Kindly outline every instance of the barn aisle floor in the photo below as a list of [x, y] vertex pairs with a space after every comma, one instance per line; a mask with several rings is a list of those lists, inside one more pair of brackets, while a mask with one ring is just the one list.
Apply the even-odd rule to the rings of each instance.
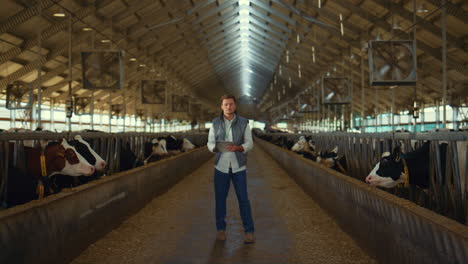
[[88, 247], [79, 257], [72, 261], [73, 264], [110, 263], [162, 263], [166, 264], [211, 263], [253, 263], [257, 264], [314, 263], [375, 263], [348, 235], [344, 233], [334, 221], [289, 177], [285, 171], [257, 146], [249, 155], [248, 174], [248, 190], [255, 224], [257, 243], [249, 245], [243, 245], [243, 230], [236, 198], [232, 183], [228, 198], [227, 242], [215, 242], [216, 231], [214, 217], [213, 168], [213, 159], [207, 162], [164, 194], [156, 198], [139, 211], [101, 239]]

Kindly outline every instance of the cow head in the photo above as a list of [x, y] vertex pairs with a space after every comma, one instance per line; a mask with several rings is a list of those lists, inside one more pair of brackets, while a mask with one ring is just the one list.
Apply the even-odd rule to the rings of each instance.
[[[84, 175], [89, 176], [93, 174], [95, 170], [94, 166], [93, 166], [82, 156], [81, 156], [73, 146], [69, 145], [67, 141], [64, 138], [60, 144], [63, 149], [63, 153], [64, 163], [63, 169], [59, 171], [62, 174], [72, 176], [80, 176]], [[57, 156], [61, 156], [60, 154]]]
[[336, 146], [333, 150], [329, 152], [327, 151], [323, 152], [319, 152], [319, 154], [317, 158], [317, 162], [322, 164], [329, 168], [333, 167], [338, 159], [338, 147]]
[[157, 155], [167, 155], [168, 153], [166, 147], [166, 140], [164, 139], [153, 139], [152, 142], [153, 146], [152, 147], [152, 154]]
[[76, 135], [74, 140], [68, 143], [71, 145], [77, 150], [79, 154], [80, 154], [98, 171], [102, 171], [104, 170], [106, 166], [106, 162], [92, 149], [88, 142], [83, 139], [80, 135]]
[[316, 149], [315, 141], [314, 141], [310, 139], [309, 138], [308, 143], [310, 150], [314, 152]]
[[300, 152], [304, 151], [305, 143], [306, 145], [306, 140], [304, 136], [300, 136], [299, 140], [292, 146], [291, 150], [296, 152]]
[[190, 142], [191, 141], [186, 138], [184, 138], [183, 141], [183, 146], [182, 144], [183, 151], [185, 151], [190, 150], [195, 148], [195, 145]]
[[159, 144], [164, 152], [167, 153], [168, 153], [167, 150], [166, 146], [167, 144], [167, 143], [165, 139], [161, 139], [160, 141], [159, 139]]
[[366, 182], [373, 186], [378, 186], [386, 188], [390, 188], [394, 187], [399, 183], [404, 181], [404, 168], [403, 162], [401, 158], [401, 152], [400, 147], [396, 147], [391, 154], [388, 152], [384, 152], [381, 157], [380, 160], [366, 178]]

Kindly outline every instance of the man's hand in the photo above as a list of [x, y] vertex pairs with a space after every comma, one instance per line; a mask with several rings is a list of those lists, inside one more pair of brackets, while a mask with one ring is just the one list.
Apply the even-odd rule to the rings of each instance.
[[244, 151], [244, 148], [242, 146], [238, 146], [233, 144], [229, 144], [231, 145], [226, 146], [226, 149], [231, 152], [240, 151]]

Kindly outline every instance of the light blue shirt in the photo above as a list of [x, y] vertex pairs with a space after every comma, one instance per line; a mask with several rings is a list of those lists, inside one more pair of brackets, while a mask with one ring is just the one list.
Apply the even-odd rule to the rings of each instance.
[[[230, 168], [232, 168], [232, 172], [235, 173], [246, 169], [246, 166], [239, 167], [237, 159], [234, 152], [222, 152], [217, 165], [214, 165], [216, 169], [224, 173], [228, 173]], [[252, 137], [251, 130], [248, 123], [244, 132], [244, 144], [242, 144], [243, 149], [245, 154], [253, 148], [253, 141]], [[216, 145], [216, 140], [215, 135], [214, 126], [212, 126], [209, 131], [207, 147], [212, 153]], [[225, 128], [226, 133], [225, 137], [225, 141], [233, 141], [232, 132], [232, 123], [236, 117], [231, 120], [224, 119]]]

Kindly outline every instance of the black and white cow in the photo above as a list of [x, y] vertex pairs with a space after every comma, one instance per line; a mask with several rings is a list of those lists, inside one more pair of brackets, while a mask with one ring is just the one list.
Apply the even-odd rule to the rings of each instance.
[[311, 137], [301, 136], [297, 142], [292, 146], [291, 151], [295, 152], [304, 157], [310, 159], [314, 161], [316, 161], [317, 157], [315, 150], [316, 149], [315, 142], [310, 139], [310, 138]]
[[175, 140], [175, 137], [171, 136], [166, 137], [161, 137], [157, 139], [154, 139], [150, 142], [145, 143], [145, 154], [146, 158], [143, 164], [154, 162], [176, 154], [181, 152], [185, 152], [193, 149], [198, 146], [195, 145], [186, 138], [182, 140]]
[[89, 144], [88, 142], [83, 139], [80, 135], [76, 135], [74, 139], [75, 140], [69, 141], [70, 145], [74, 146], [79, 153], [91, 164], [95, 167], [96, 171], [100, 171], [100, 172], [104, 171], [104, 170], [106, 166], [106, 161], [97, 154]]
[[151, 150], [150, 154], [146, 154], [146, 150], [144, 155], [148, 155], [147, 156], [144, 161], [144, 165], [149, 163], [158, 161], [165, 158], [169, 156], [169, 154], [166, 148], [166, 142], [164, 138], [160, 138], [162, 139], [153, 139], [151, 143], [148, 143], [145, 146], [145, 150], [149, 144], [151, 145]]
[[[429, 176], [430, 164], [430, 143], [428, 140], [419, 148], [414, 151], [406, 153], [402, 152], [399, 146], [395, 147], [392, 153], [387, 152], [383, 153], [380, 160], [366, 178], [366, 182], [372, 186], [377, 186], [385, 188], [392, 188], [396, 186], [400, 183], [404, 183], [406, 179], [410, 184], [425, 189], [429, 188], [430, 182]], [[439, 146], [441, 157], [441, 168], [445, 168], [447, 144], [442, 142]], [[442, 177], [445, 178], [445, 169], [442, 169]], [[406, 163], [408, 174], [405, 173], [405, 162]]]
[[59, 192], [65, 188], [70, 188], [78, 186], [100, 178], [102, 176], [107, 163], [95, 152], [88, 142], [83, 139], [80, 135], [76, 135], [74, 140], [67, 142], [76, 149], [90, 164], [94, 166], [95, 172], [90, 176], [83, 176], [73, 177], [66, 175], [61, 174], [53, 175], [51, 178], [51, 188], [53, 188], [54, 192]]
[[272, 140], [272, 143], [283, 148], [285, 148], [289, 150], [294, 146], [294, 142], [292, 140], [285, 136], [280, 136], [276, 139]]
[[186, 152], [190, 150], [195, 149], [197, 146], [192, 143], [189, 139], [185, 138], [183, 140], [182, 148], [182, 152]]
[[179, 139], [172, 135], [168, 135], [170, 136], [163, 137], [159, 137], [158, 139], [162, 144], [163, 140], [165, 141], [165, 146], [164, 146], [168, 153], [172, 155], [180, 153], [182, 148], [183, 142], [183, 141]]
[[347, 170], [346, 157], [345, 155], [339, 156], [338, 153], [338, 148], [337, 146], [331, 151], [320, 151], [316, 160], [319, 163], [327, 167], [335, 170], [342, 173], [347, 174]]
[[123, 140], [120, 145], [120, 162], [119, 167], [121, 172], [129, 170], [143, 165], [144, 164], [142, 160], [137, 157], [133, 151], [132, 151], [130, 146], [130, 142], [128, 142], [124, 143]]

